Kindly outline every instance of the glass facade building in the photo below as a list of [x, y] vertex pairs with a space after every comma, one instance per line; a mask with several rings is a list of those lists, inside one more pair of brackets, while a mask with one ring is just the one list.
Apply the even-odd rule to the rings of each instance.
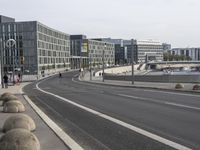
[[[3, 71], [6, 72], [13, 71], [13, 67], [14, 65], [15, 71], [19, 71], [23, 74], [35, 74], [39, 75], [67, 69], [70, 67], [69, 56], [70, 58], [70, 40], [69, 35], [59, 31], [55, 30], [44, 25], [39, 22], [35, 21], [21, 22], [8, 22], [0, 22], [1, 55], [3, 59], [2, 62], [3, 67]], [[17, 43], [12, 47], [6, 47], [6, 43], [9, 39], [14, 39]]]

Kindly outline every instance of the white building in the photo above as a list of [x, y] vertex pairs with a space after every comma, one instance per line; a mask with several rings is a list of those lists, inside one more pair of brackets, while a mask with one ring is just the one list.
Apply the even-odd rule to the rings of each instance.
[[193, 61], [199, 61], [200, 59], [200, 48], [175, 48], [171, 50], [171, 54], [176, 55], [182, 55], [189, 56], [192, 60]]
[[155, 61], [162, 61], [163, 59], [163, 48], [162, 43], [158, 42], [160, 41], [150, 40], [138, 40], [136, 41], [138, 57], [138, 62], [146, 62], [154, 60]]

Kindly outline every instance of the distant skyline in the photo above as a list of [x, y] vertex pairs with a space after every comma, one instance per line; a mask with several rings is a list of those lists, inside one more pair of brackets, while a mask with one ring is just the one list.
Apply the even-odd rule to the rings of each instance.
[[134, 38], [140, 40], [153, 39], [172, 44], [172, 48], [179, 47], [200, 47], [200, 4], [200, 0], [59, 0], [55, 1], [45, 0], [14, 0], [10, 1], [6, 0], [1, 0], [0, 3], [1, 8], [0, 15], [12, 17], [16, 19], [16, 21], [29, 21], [36, 20], [52, 28], [71, 34], [83, 34], [90, 38], [97, 38], [106, 37], [128, 39]]

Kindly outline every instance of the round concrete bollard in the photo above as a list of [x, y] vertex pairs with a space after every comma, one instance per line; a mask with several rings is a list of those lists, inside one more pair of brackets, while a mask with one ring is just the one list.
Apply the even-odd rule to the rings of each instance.
[[14, 95], [10, 92], [6, 92], [2, 94], [0, 98], [0, 100], [4, 97], [10, 95]]
[[5, 95], [4, 98], [3, 96], [1, 100], [3, 101], [3, 105], [7, 102], [13, 100], [18, 100], [18, 98], [14, 95]]
[[28, 131], [33, 131], [37, 128], [36, 127], [35, 123], [31, 117], [25, 114], [18, 114], [13, 116], [12, 116], [8, 118], [5, 122], [3, 126], [3, 132], [6, 132], [12, 129], [20, 128], [30, 130]]
[[193, 86], [193, 90], [200, 90], [200, 85], [197, 84]]
[[39, 141], [35, 135], [27, 130], [23, 129], [15, 129], [8, 131], [6, 134], [1, 137], [0, 142], [0, 150], [40, 150], [40, 145]]
[[20, 101], [16, 100], [11, 100], [13, 101], [9, 101], [4, 104], [3, 108], [3, 112], [8, 113], [15, 113], [24, 112], [25, 111], [25, 107], [24, 106]]
[[184, 85], [180, 83], [178, 83], [175, 85], [175, 89], [180, 89], [184, 88]]

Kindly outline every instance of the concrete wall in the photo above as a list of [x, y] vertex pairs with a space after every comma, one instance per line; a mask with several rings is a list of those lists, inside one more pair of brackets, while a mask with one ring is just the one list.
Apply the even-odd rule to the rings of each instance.
[[[144, 75], [146, 76], [139, 75], [135, 75], [134, 77], [135, 81], [146, 82], [155, 82], [172, 83], [200, 83], [200, 75]], [[105, 74], [105, 80], [119, 80], [128, 81], [132, 81], [132, 76], [121, 76]]]
[[[107, 68], [105, 69], [105, 73], [118, 74], [120, 74], [126, 72], [131, 72], [132, 68], [132, 66], [123, 66], [121, 67], [111, 68]], [[134, 66], [134, 70], [138, 70], [137, 69], [139, 66], [139, 64], [135, 64]], [[95, 76], [99, 76], [99, 73], [102, 73], [102, 70], [101, 70], [97, 72], [96, 71]]]

